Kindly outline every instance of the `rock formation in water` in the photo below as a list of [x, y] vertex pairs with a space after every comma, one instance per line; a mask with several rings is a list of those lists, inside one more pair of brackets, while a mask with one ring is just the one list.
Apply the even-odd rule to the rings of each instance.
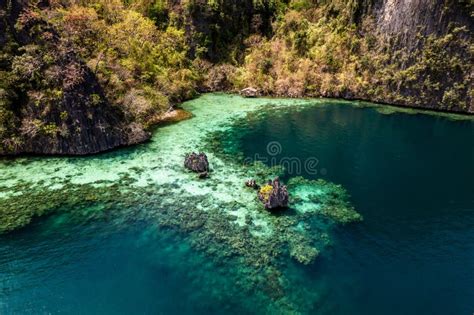
[[250, 87], [246, 87], [248, 88], [245, 88], [240, 91], [240, 95], [244, 96], [245, 97], [251, 98], [259, 96], [258, 95], [258, 90], [254, 88]]
[[258, 192], [258, 196], [260, 201], [264, 204], [265, 208], [269, 210], [288, 207], [289, 194], [286, 186], [281, 184], [277, 176], [273, 181], [270, 180], [266, 185], [262, 186]]
[[254, 179], [250, 179], [245, 182], [245, 186], [251, 188], [256, 189], [254, 190], [259, 190], [260, 188], [260, 187], [256, 182]]
[[202, 178], [207, 177], [207, 175], [209, 171], [209, 163], [206, 154], [202, 153], [197, 153], [193, 152], [191, 153], [186, 155], [185, 158], [184, 164], [185, 168], [186, 168], [194, 172], [199, 173], [199, 177]]

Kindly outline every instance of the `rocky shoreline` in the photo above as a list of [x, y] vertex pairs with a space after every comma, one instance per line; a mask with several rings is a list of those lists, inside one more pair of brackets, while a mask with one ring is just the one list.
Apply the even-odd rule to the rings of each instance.
[[[17, 157], [27, 155], [62, 156], [82, 156], [93, 155], [123, 147], [144, 143], [150, 139], [151, 133], [145, 131], [139, 128], [139, 130], [132, 130], [134, 126], [128, 126], [128, 134], [133, 136], [129, 137], [122, 141], [114, 142], [110, 143], [104, 142], [98, 145], [94, 145], [76, 150], [45, 149], [49, 145], [41, 144], [36, 145], [30, 144], [29, 149], [13, 152], [0, 152], [0, 157], [3, 156]], [[303, 97], [302, 99], [309, 100], [313, 99], [318, 100], [322, 99], [335, 100], [339, 99], [347, 101], [362, 101], [364, 106], [371, 106], [385, 113], [418, 113], [432, 115], [439, 115], [458, 120], [469, 120], [474, 119], [474, 112], [464, 112], [448, 111], [437, 108], [428, 108], [412, 106], [371, 102], [370, 100], [346, 97]], [[175, 123], [192, 118], [192, 114], [180, 108], [176, 108], [165, 113], [152, 118], [153, 127], [159, 127], [164, 124]], [[233, 95], [240, 95], [241, 97], [256, 98], [268, 98], [272, 99], [285, 98], [294, 98], [290, 96], [262, 95], [258, 90], [252, 88], [245, 91], [237, 91], [233, 90], [229, 91], [215, 92], [216, 94], [223, 93]], [[90, 135], [88, 139], [94, 139]], [[109, 138], [104, 134], [105, 139]]]
[[[284, 1], [271, 1], [258, 4], [251, 1], [226, 1], [214, 4], [203, 2], [189, 7], [184, 3], [164, 5], [157, 17], [149, 13], [144, 2], [143, 8], [121, 4], [71, 5], [42, 1], [32, 4], [16, 0], [0, 1], [0, 155], [40, 154], [51, 155], [87, 155], [148, 141], [153, 126], [189, 117], [185, 113], [173, 114], [176, 105], [196, 97], [198, 92], [232, 92], [247, 97], [332, 98], [383, 103], [404, 108], [473, 115], [471, 62], [472, 56], [473, 5], [466, 3], [446, 3], [441, 0], [428, 4], [421, 0], [395, 5], [385, 0], [349, 3], [306, 3], [303, 8]], [[214, 30], [225, 29], [227, 34], [219, 34]], [[134, 49], [137, 38], [142, 48]], [[108, 43], [105, 51], [100, 43]], [[171, 23], [170, 16], [177, 19]]]
[[[58, 140], [32, 138], [28, 144], [16, 149], [18, 150], [3, 152], [0, 149], [0, 157], [19, 157], [28, 155], [47, 156], [86, 156], [98, 154], [121, 148], [144, 143], [150, 140], [152, 134], [136, 124], [131, 124], [127, 126], [122, 130], [115, 128], [118, 131], [110, 134], [104, 133], [100, 125], [95, 128], [88, 128], [87, 134], [77, 145]], [[175, 109], [152, 118], [154, 128], [167, 124], [174, 123], [191, 118], [193, 114], [181, 109]], [[125, 136], [113, 137], [117, 133], [123, 133]], [[97, 139], [97, 141], [91, 141], [91, 139]], [[89, 144], [86, 143], [89, 139]]]
[[474, 116], [474, 107], [470, 107], [467, 111], [454, 108], [449, 110], [438, 107], [434, 104], [430, 106], [419, 106], [395, 100], [373, 99], [357, 95], [351, 92], [347, 92], [338, 94], [332, 94], [332, 93], [313, 95], [311, 94], [299, 96], [295, 96], [291, 94], [262, 93], [256, 89], [252, 88], [250, 94], [247, 94], [246, 89], [238, 91], [234, 89], [225, 91], [211, 91], [218, 93], [229, 93], [238, 94], [244, 97], [254, 98], [258, 97], [279, 98], [291, 98], [314, 99], [332, 99], [336, 100], [339, 99], [349, 101], [357, 101], [369, 103], [378, 106], [383, 106], [394, 107], [403, 110], [416, 110], [422, 112], [444, 113], [449, 114], [456, 114], [462, 116]]

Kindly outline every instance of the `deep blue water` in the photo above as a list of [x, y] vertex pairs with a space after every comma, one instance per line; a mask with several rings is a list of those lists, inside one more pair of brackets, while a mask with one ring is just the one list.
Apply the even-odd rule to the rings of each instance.
[[[327, 314], [472, 314], [474, 310], [474, 124], [470, 122], [454, 121], [434, 116], [397, 114], [381, 115], [374, 109], [362, 109], [346, 106], [332, 106], [323, 108], [309, 108], [302, 111], [292, 110], [283, 115], [277, 112], [269, 113], [263, 121], [251, 122], [242, 131], [241, 147], [247, 157], [259, 156], [267, 159], [268, 165], [288, 157], [304, 161], [314, 156], [318, 161], [317, 174], [293, 167], [287, 172], [286, 177], [301, 175], [308, 178], [323, 178], [343, 185], [350, 193], [355, 207], [364, 217], [364, 222], [341, 228], [338, 232], [332, 250], [310, 269], [316, 281], [327, 282]], [[267, 153], [267, 145], [273, 141], [280, 143], [281, 154]]]
[[[301, 268], [306, 273], [304, 286], [319, 288], [321, 298], [314, 308], [318, 314], [472, 314], [474, 310], [474, 123], [469, 121], [454, 121], [434, 116], [397, 114], [381, 115], [373, 109], [360, 109], [345, 105], [269, 111], [262, 119], [250, 119], [235, 138], [245, 156], [275, 158], [277, 162], [286, 157], [299, 159], [318, 158], [317, 175], [305, 171], [288, 173], [283, 179], [298, 175], [310, 178], [324, 178], [343, 185], [351, 195], [352, 204], [365, 217], [363, 222], [340, 227], [333, 234], [333, 245], [321, 254], [315, 264], [305, 267], [289, 264], [288, 268]], [[228, 281], [228, 267], [192, 250], [181, 235], [160, 228], [145, 220], [116, 221], [112, 219], [80, 220], [67, 214], [39, 218], [24, 229], [2, 236], [0, 240], [0, 314], [235, 314], [258, 313], [249, 296], [235, 294], [234, 283]], [[277, 141], [282, 149], [279, 155], [268, 156], [267, 143]]]
[[[249, 307], [240, 296], [231, 297], [221, 292], [227, 284], [226, 273], [219, 269], [212, 260], [190, 249], [187, 243], [175, 233], [144, 222], [130, 222], [130, 226], [124, 229], [111, 226], [111, 222], [97, 222], [78, 225], [65, 216], [61, 225], [56, 216], [36, 223], [21, 231], [13, 233], [4, 238], [0, 244], [1, 257], [0, 314], [196, 314], [249, 313]], [[222, 301], [214, 299], [212, 290], [216, 290]]]

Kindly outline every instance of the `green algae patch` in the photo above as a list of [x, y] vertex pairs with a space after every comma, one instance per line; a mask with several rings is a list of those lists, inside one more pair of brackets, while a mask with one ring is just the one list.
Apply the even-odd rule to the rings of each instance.
[[298, 211], [304, 213], [315, 213], [333, 220], [337, 223], [345, 224], [347, 223], [361, 221], [363, 218], [352, 206], [348, 200], [349, 198], [346, 190], [340, 185], [333, 184], [322, 179], [314, 180], [308, 180], [301, 177], [293, 177], [288, 183], [288, 188], [291, 194], [293, 207]]
[[[14, 195], [8, 198], [0, 198], [0, 234], [12, 231], [27, 225], [35, 219], [47, 214], [69, 213], [73, 215], [77, 220], [81, 222], [100, 218], [104, 216], [107, 210], [113, 208], [120, 200], [120, 192], [114, 189], [118, 186], [110, 183], [110, 185], [84, 184], [76, 185], [71, 183], [68, 178], [59, 186], [51, 190], [51, 187], [38, 185], [33, 187], [26, 187], [25, 183], [20, 183], [12, 188], [16, 190], [21, 189], [27, 189], [26, 193]], [[123, 183], [128, 179], [124, 178]]]

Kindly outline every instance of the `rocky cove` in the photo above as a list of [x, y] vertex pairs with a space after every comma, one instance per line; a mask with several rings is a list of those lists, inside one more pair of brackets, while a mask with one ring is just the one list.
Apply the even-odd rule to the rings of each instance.
[[[326, 110], [336, 110], [333, 120], [347, 126], [345, 121], [356, 113], [393, 117], [404, 121], [411, 117], [432, 117], [421, 113], [397, 113], [395, 108], [382, 108], [373, 104], [326, 100], [246, 99], [239, 96], [222, 94], [209, 94], [183, 104], [183, 108], [193, 114], [193, 118], [159, 128], [148, 143], [90, 157], [22, 157], [2, 160], [0, 176], [0, 250], [4, 259], [0, 261], [0, 271], [5, 275], [2, 287], [4, 305], [0, 305], [5, 312], [28, 312], [17, 292], [28, 295], [27, 283], [21, 283], [17, 268], [31, 264], [26, 270], [34, 270], [42, 259], [32, 252], [34, 262], [26, 262], [15, 248], [29, 252], [37, 246], [13, 245], [18, 240], [32, 236], [40, 240], [58, 233], [62, 235], [47, 252], [54, 256], [75, 252], [75, 246], [89, 246], [84, 243], [89, 234], [98, 246], [116, 246], [106, 240], [120, 237], [132, 253], [141, 248], [132, 270], [162, 261], [165, 266], [177, 266], [168, 273], [186, 274], [198, 284], [182, 283], [183, 288], [193, 288], [194, 293], [181, 293], [180, 299], [200, 299], [192, 303], [203, 306], [193, 311], [199, 313], [232, 312], [239, 308], [242, 312], [261, 312], [274, 314], [311, 313], [338, 302], [332, 298], [325, 300], [328, 282], [322, 279], [315, 282], [306, 280], [339, 244], [339, 235], [365, 224], [365, 219], [354, 206], [345, 188], [320, 177], [290, 175], [279, 165], [267, 165], [257, 160], [249, 162], [239, 140], [248, 136], [259, 142], [250, 132], [260, 125], [264, 126], [271, 112], [282, 120], [313, 109], [326, 116]], [[244, 186], [244, 182], [252, 177], [262, 184], [278, 175], [282, 177], [290, 195], [289, 209], [277, 213], [264, 210], [254, 190]], [[212, 171], [208, 178], [200, 179], [183, 168], [185, 152], [207, 152]], [[46, 311], [55, 312], [73, 305], [47, 298]], [[465, 119], [453, 123], [467, 127], [471, 120], [469, 116], [450, 115], [444, 117], [432, 116], [438, 120]], [[58, 268], [80, 264], [92, 254], [88, 248], [78, 259]], [[279, 122], [270, 128], [275, 138], [287, 132]], [[67, 241], [69, 233], [74, 233], [81, 243], [74, 245]], [[121, 257], [118, 266], [124, 266], [123, 248], [110, 252]], [[88, 312], [98, 311], [97, 303], [83, 303]], [[340, 108], [354, 108], [349, 116], [336, 112]], [[25, 276], [35, 283], [42, 280], [26, 271]], [[113, 298], [113, 294], [132, 294], [128, 289], [121, 293], [111, 290], [107, 298]], [[152, 283], [159, 284], [164, 274], [158, 272]], [[145, 295], [146, 285], [141, 283], [137, 289]], [[72, 278], [58, 280], [62, 283], [76, 283]], [[81, 271], [80, 267], [73, 267], [71, 277]], [[104, 313], [114, 312], [109, 306], [105, 306]], [[126, 287], [129, 281], [116, 279]], [[172, 304], [170, 309], [176, 312], [178, 305]], [[33, 310], [39, 300], [32, 299]], [[316, 133], [325, 141], [325, 133]], [[170, 292], [162, 296], [168, 302]], [[77, 287], [78, 299], [83, 294]], [[164, 308], [156, 305], [153, 312]], [[169, 248], [154, 248], [160, 244]], [[105, 284], [99, 281], [97, 289]]]
[[0, 1], [0, 155], [37, 154], [84, 155], [147, 141], [155, 125], [181, 102], [196, 97], [199, 92], [236, 92], [246, 88], [254, 95], [282, 97], [327, 97], [369, 101], [448, 112], [473, 113], [472, 88], [472, 4], [465, 1], [336, 1], [320, 3], [309, 1], [166, 1], [158, 0], [153, 4], [141, 1], [124, 2], [118, 1], [67, 2], [41, 1], [36, 3], [14, 0]]

